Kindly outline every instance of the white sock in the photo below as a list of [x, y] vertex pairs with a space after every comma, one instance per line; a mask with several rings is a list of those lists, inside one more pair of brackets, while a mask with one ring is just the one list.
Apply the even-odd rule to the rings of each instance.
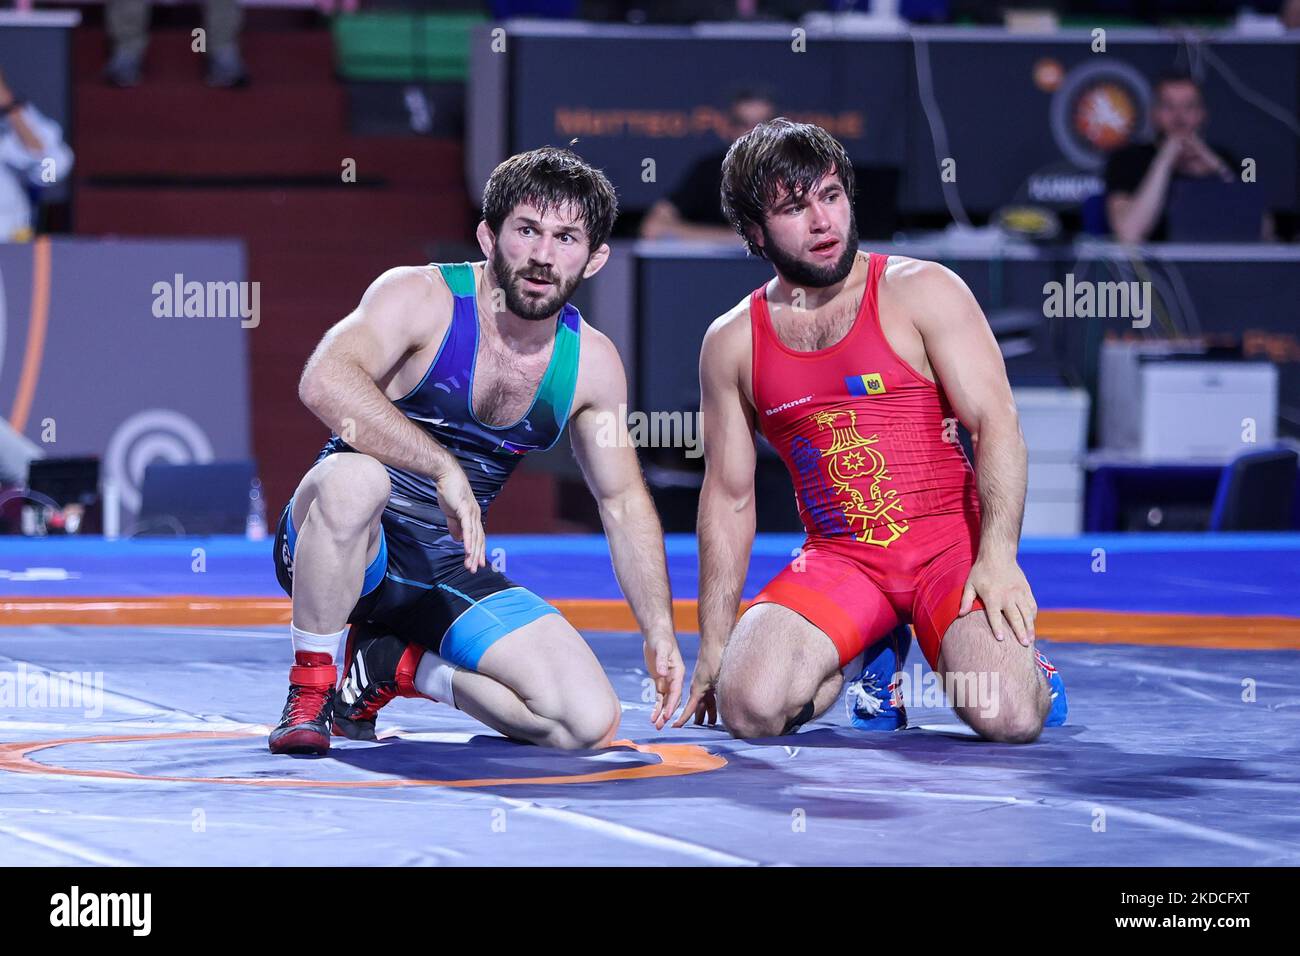
[[307, 652], [328, 654], [333, 662], [337, 660], [341, 644], [348, 631], [347, 627], [334, 634], [318, 634], [302, 630], [291, 623], [290, 629], [293, 649], [295, 653], [300, 652]]
[[414, 686], [421, 694], [434, 700], [455, 707], [453, 684], [453, 675], [458, 669], [431, 651], [426, 651], [419, 662], [414, 680]]

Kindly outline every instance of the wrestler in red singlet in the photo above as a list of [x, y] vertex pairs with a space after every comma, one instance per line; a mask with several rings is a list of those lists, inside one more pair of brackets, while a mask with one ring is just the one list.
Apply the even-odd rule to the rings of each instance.
[[860, 309], [848, 333], [838, 343], [816, 351], [797, 351], [786, 346], [774, 331], [766, 303], [766, 284], [751, 293], [752, 375], [757, 426], [784, 460], [795, 486], [799, 512], [808, 536], [801, 555], [764, 588], [754, 602], [772, 601], [797, 611], [834, 640], [842, 666], [900, 622], [912, 622], [928, 662], [936, 668], [942, 637], [958, 613], [962, 591], [978, 551], [980, 515], [975, 474], [957, 438], [957, 418], [940, 386], [923, 377], [895, 353], [882, 332], [877, 305], [877, 287], [888, 257], [873, 253]]
[[[697, 527], [700, 555], [700, 647], [684, 712], [674, 725], [722, 722], [735, 737], [758, 738], [791, 733], [825, 713], [844, 691], [844, 665], [863, 652], [862, 671], [848, 685], [852, 725], [891, 730], [906, 726], [903, 703], [890, 692], [907, 649], [900, 622], [911, 623], [931, 667], [946, 681], [987, 681], [987, 687], [948, 696], [956, 715], [984, 739], [1026, 744], [1066, 718], [1064, 684], [1034, 646], [1037, 603], [1017, 557], [1029, 459], [1000, 349], [977, 301], [959, 277], [937, 263], [860, 253], [857, 245], [853, 164], [842, 144], [822, 128], [781, 118], [760, 124], [734, 142], [722, 164], [723, 211], [751, 254], [772, 263], [773, 278], [713, 321], [700, 344], [701, 419], [705, 464]], [[739, 614], [740, 601], [757, 525], [755, 429], [773, 444], [791, 472], [807, 536], [806, 549]], [[959, 419], [971, 432], [979, 457], [978, 479], [958, 441]]]

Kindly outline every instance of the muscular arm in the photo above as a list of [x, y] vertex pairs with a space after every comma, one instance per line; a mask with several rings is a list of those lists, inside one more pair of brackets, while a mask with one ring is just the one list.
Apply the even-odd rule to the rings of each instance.
[[660, 698], [652, 719], [661, 728], [678, 705], [683, 670], [677, 650], [662, 528], [652, 500], [644, 482], [636, 453], [629, 440], [623, 415], [627, 400], [626, 378], [618, 352], [605, 336], [589, 328], [583, 328], [582, 404], [571, 418], [571, 438], [574, 451], [599, 510], [608, 541], [617, 580], [632, 609], [647, 645], [647, 659], [657, 679], [668, 681], [659, 687]]
[[672, 633], [673, 623], [662, 529], [620, 414], [620, 406], [626, 407], [626, 378], [615, 348], [603, 336], [584, 329], [603, 354], [599, 360], [590, 363], [590, 397], [572, 418], [571, 436], [575, 454], [598, 507], [608, 538], [616, 576], [644, 633]]
[[404, 267], [386, 271], [370, 286], [356, 309], [327, 332], [307, 362], [299, 383], [299, 396], [304, 405], [354, 449], [393, 467], [430, 476], [438, 486], [439, 501], [453, 536], [465, 542], [466, 567], [473, 571], [485, 562], [480, 510], [454, 455], [398, 410], [377, 384], [388, 379], [405, 356], [424, 347], [446, 331], [452, 306], [450, 291], [423, 269]]
[[353, 448], [392, 466], [437, 478], [455, 461], [452, 454], [409, 419], [385, 396], [378, 383], [386, 379], [405, 356], [424, 347], [445, 330], [451, 307], [450, 295], [444, 286], [419, 269], [397, 268], [384, 273], [370, 286], [356, 309], [327, 332], [306, 364], [299, 383], [299, 396], [304, 405]]
[[[1027, 482], [1027, 450], [998, 344], [976, 300], [959, 277], [937, 263], [913, 262], [899, 270], [906, 301], [914, 303], [913, 317], [938, 380], [962, 424], [971, 432], [975, 453], [975, 470], [981, 510], [980, 545], [967, 595], [963, 595], [962, 613], [966, 613], [976, 593], [985, 603], [995, 634], [1002, 634], [998, 611], [1002, 610], [1018, 637], [1032, 639], [1036, 606], [1016, 562]], [[993, 569], [987, 578], [975, 572]], [[987, 593], [980, 589], [987, 582]]]
[[1014, 559], [1019, 540], [1027, 476], [1027, 453], [1000, 349], [978, 303], [960, 278], [937, 263], [918, 262], [910, 264], [908, 300], [917, 304], [914, 320], [938, 379], [961, 423], [970, 431], [975, 449], [977, 480], [982, 514], [980, 554]]
[[702, 434], [706, 471], [700, 497], [697, 527], [700, 555], [699, 612], [701, 635], [700, 660], [716, 667], [720, 664], [723, 649], [735, 623], [755, 532], [755, 477], [756, 455], [753, 414], [742, 392], [739, 371], [738, 334], [744, 329], [718, 322], [705, 335], [700, 360]]

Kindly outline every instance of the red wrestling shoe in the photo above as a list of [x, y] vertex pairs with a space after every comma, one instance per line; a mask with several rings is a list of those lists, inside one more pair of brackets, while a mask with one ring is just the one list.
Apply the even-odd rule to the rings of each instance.
[[329, 724], [335, 695], [334, 687], [336, 672], [330, 654], [299, 652], [295, 655], [296, 665], [291, 667], [289, 692], [279, 725], [271, 732], [268, 742], [269, 750], [275, 754], [306, 754], [323, 755], [328, 752], [330, 744]]

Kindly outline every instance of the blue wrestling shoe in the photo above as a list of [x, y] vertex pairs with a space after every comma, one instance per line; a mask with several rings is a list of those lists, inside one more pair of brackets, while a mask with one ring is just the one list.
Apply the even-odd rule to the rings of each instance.
[[1052, 702], [1051, 708], [1044, 723], [1044, 727], [1053, 727], [1065, 725], [1068, 712], [1068, 705], [1066, 692], [1063, 681], [1057, 670], [1037, 648], [1035, 648], [1036, 661], [1048, 681]]
[[908, 625], [900, 625], [866, 651], [863, 661], [863, 668], [859, 676], [849, 683], [846, 696], [846, 705], [850, 722], [854, 727], [864, 730], [901, 730], [907, 727], [906, 713], [895, 676], [903, 667], [912, 643], [912, 636]]

